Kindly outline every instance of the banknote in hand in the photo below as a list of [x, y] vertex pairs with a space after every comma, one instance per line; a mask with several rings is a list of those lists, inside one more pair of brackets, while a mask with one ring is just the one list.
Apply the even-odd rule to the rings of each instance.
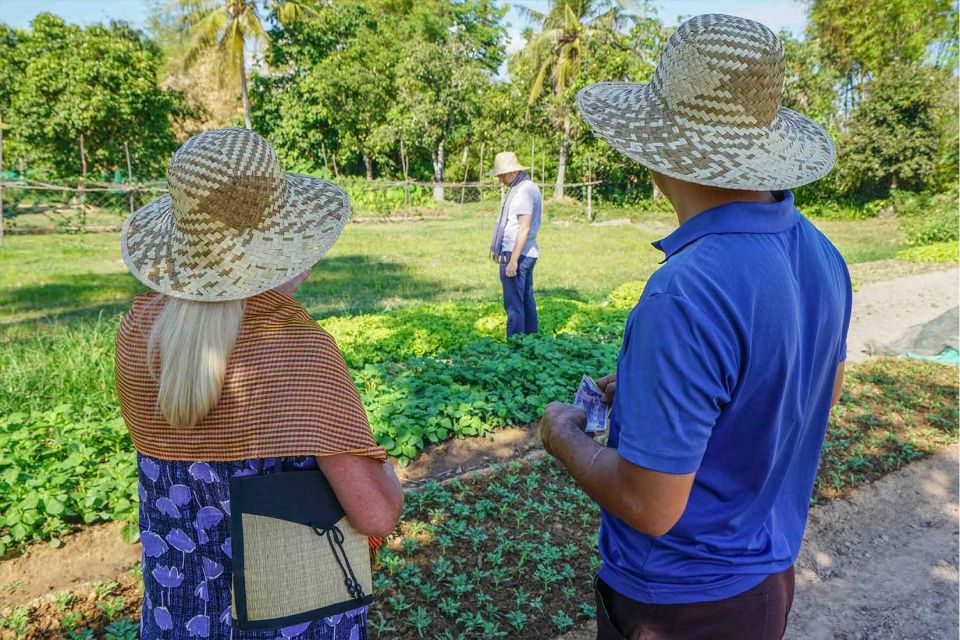
[[588, 376], [584, 375], [581, 380], [573, 404], [583, 409], [587, 414], [587, 423], [585, 433], [603, 432], [608, 430], [610, 406], [603, 403], [603, 394], [595, 382]]

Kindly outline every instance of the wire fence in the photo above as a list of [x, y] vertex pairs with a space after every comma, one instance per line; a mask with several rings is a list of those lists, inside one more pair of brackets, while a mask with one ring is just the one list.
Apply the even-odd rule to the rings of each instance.
[[[0, 243], [4, 233], [23, 234], [116, 231], [121, 228], [124, 218], [151, 200], [167, 192], [166, 181], [119, 183], [82, 180], [56, 182], [32, 180], [14, 176], [0, 179]], [[479, 214], [497, 214], [504, 189], [495, 181], [435, 182], [410, 180], [369, 180], [351, 177], [335, 181], [350, 195], [354, 221], [398, 221], [449, 216], [460, 205], [466, 205], [462, 210]], [[566, 184], [562, 206], [565, 216], [581, 217], [588, 221], [593, 219], [593, 189], [600, 181]], [[554, 184], [538, 182], [546, 198], [553, 193]]]

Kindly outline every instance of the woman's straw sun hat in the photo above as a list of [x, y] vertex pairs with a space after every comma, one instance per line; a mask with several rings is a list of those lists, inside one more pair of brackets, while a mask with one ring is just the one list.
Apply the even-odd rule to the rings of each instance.
[[527, 168], [520, 164], [514, 152], [507, 151], [496, 154], [494, 161], [493, 169], [486, 176], [498, 176], [507, 173], [523, 171]]
[[781, 190], [809, 183], [827, 175], [837, 158], [834, 144], [824, 128], [794, 111], [780, 106], [784, 75], [784, 54], [782, 44], [770, 29], [752, 20], [712, 13], [695, 17], [682, 24], [668, 41], [650, 84], [607, 82], [591, 85], [578, 92], [578, 108], [595, 133], [625, 155], [657, 172], [689, 182], [734, 189], [755, 190]]
[[228, 128], [204, 132], [191, 138], [174, 154], [168, 169], [169, 193], [140, 208], [125, 221], [121, 236], [121, 256], [132, 273], [151, 289], [178, 298], [197, 301], [225, 301], [246, 298], [282, 284], [313, 265], [335, 242], [349, 218], [349, 203], [346, 193], [336, 186], [312, 177], [282, 172], [270, 143], [256, 133], [245, 129]]

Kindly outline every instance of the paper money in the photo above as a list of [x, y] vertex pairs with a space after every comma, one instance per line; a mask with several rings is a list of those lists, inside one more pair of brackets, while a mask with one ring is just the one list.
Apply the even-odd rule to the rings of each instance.
[[587, 414], [587, 424], [585, 429], [586, 433], [602, 432], [608, 430], [610, 406], [603, 402], [603, 393], [589, 376], [583, 375], [574, 400], [574, 405], [583, 409]]

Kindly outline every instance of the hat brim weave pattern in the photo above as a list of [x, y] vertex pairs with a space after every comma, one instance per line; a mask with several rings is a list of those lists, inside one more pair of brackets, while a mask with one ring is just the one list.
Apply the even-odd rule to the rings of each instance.
[[836, 149], [831, 137], [819, 124], [789, 109], [781, 107], [776, 118], [769, 126], [748, 128], [699, 123], [679, 117], [662, 104], [648, 84], [621, 82], [604, 82], [588, 86], [579, 92], [576, 100], [580, 113], [595, 133], [617, 150], [639, 163], [659, 173], [688, 182], [731, 189], [764, 191], [789, 189], [818, 180], [829, 173], [836, 160]]
[[171, 195], [166, 194], [139, 209], [126, 220], [121, 235], [121, 251], [124, 262], [136, 278], [155, 291], [186, 300], [216, 302], [247, 298], [282, 284], [315, 264], [334, 244], [349, 219], [350, 209], [347, 194], [337, 186], [313, 177], [289, 173], [284, 175], [287, 185], [286, 203], [277, 213], [266, 218], [259, 224], [239, 232], [213, 220], [206, 223], [202, 233], [185, 234], [177, 226]]

